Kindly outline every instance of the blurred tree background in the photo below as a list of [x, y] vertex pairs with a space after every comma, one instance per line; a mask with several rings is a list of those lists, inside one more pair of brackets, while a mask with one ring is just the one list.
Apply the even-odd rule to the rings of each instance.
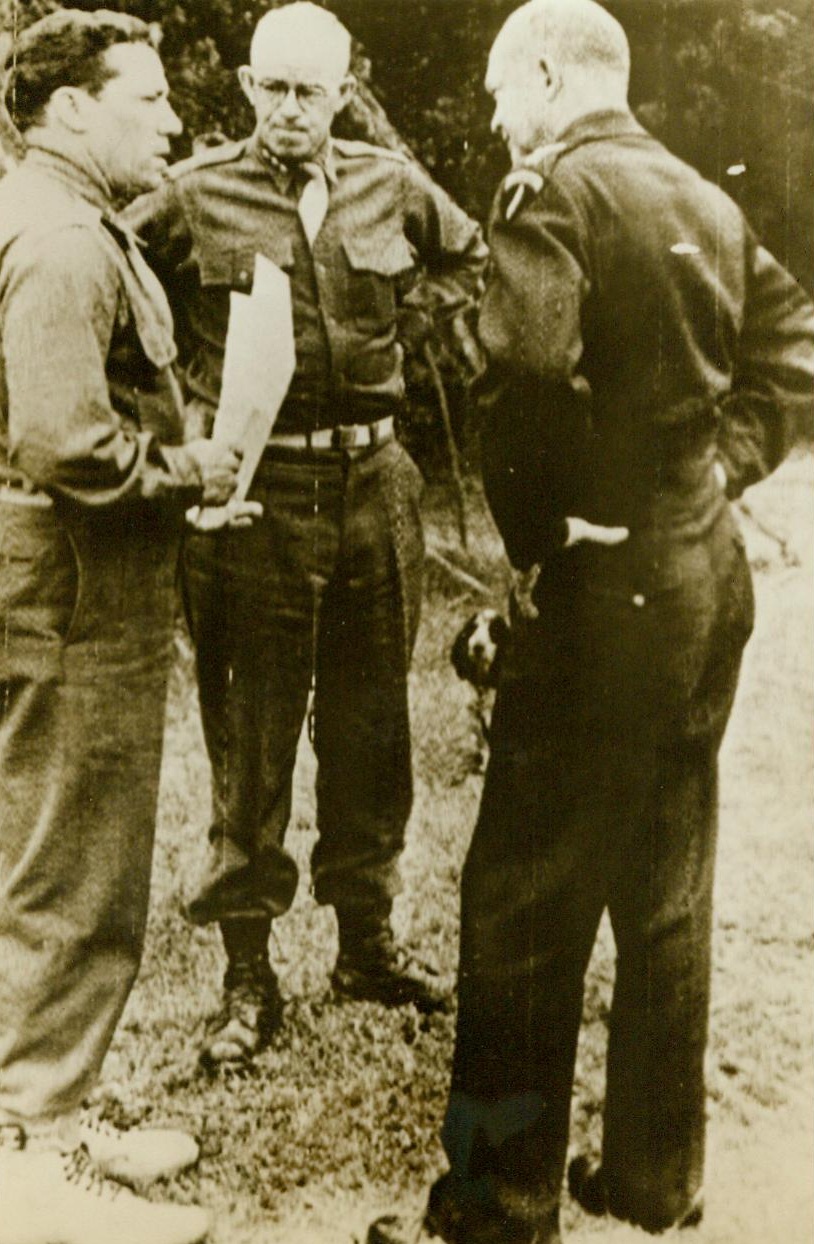
[[[633, 49], [632, 104], [640, 120], [677, 153], [737, 198], [766, 244], [809, 289], [814, 289], [814, 0], [607, 0], [607, 6], [626, 27]], [[490, 103], [481, 85], [488, 46], [516, 0], [327, 0], [361, 44], [357, 64], [396, 128], [418, 157], [467, 209], [483, 220], [494, 189], [506, 166], [502, 147], [489, 133]], [[187, 127], [178, 154], [186, 153], [194, 136], [213, 129], [235, 138], [248, 130], [250, 119], [233, 72], [245, 60], [253, 24], [269, 6], [268, 0], [107, 0], [107, 5], [161, 24], [164, 53], [177, 107]], [[58, 5], [55, 0], [16, 0], [20, 27]], [[0, 24], [10, 31], [14, 0], [0, 0]], [[351, 114], [344, 123], [349, 133], [364, 131], [368, 117]], [[92, 0], [72, 0], [76, 8], [101, 7]]]
[[[640, 121], [674, 151], [728, 191], [743, 208], [763, 242], [814, 293], [814, 0], [605, 0], [628, 32], [632, 48], [631, 103]], [[339, 120], [340, 133], [388, 144], [406, 143], [414, 154], [470, 213], [484, 221], [495, 189], [507, 166], [503, 144], [490, 133], [491, 103], [482, 86], [488, 49], [504, 19], [520, 0], [323, 0], [348, 26], [356, 41], [354, 68], [363, 85], [359, 97]], [[107, 0], [106, 5], [159, 24], [163, 33], [162, 49], [176, 108], [186, 125], [176, 155], [187, 155], [196, 136], [214, 133], [236, 138], [250, 131], [252, 119], [236, 81], [236, 67], [245, 61], [254, 24], [267, 9], [286, 0]], [[439, 395], [438, 376], [423, 357], [408, 359], [409, 410], [401, 433], [426, 468], [445, 462], [449, 449], [438, 414], [444, 400], [458, 440], [469, 445], [466, 385], [473, 355], [450, 329], [437, 335], [435, 347], [446, 396]], [[0, 0], [0, 22], [8, 46], [13, 21], [20, 28], [61, 4], [56, 0]], [[74, 8], [100, 8], [99, 0], [72, 0]], [[0, 123], [0, 148], [10, 138]], [[814, 429], [798, 429], [810, 440]]]

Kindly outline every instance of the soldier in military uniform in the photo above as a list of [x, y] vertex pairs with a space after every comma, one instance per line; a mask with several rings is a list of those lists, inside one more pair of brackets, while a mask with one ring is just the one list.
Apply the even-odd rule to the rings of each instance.
[[189, 909], [194, 921], [220, 923], [228, 960], [223, 1011], [211, 1026], [203, 1054], [214, 1063], [250, 1058], [280, 1020], [280, 993], [268, 960], [269, 922], [289, 909], [297, 884], [296, 864], [284, 848], [296, 747], [313, 684], [319, 839], [312, 855], [312, 888], [318, 902], [335, 906], [341, 951], [331, 980], [337, 995], [433, 1009], [445, 1001], [436, 981], [394, 941], [389, 919], [412, 794], [406, 678], [419, 615], [423, 546], [419, 507], [422, 484], [418, 469], [394, 437], [394, 421], [405, 395], [396, 310], [413, 336], [429, 327], [411, 301], [417, 263], [429, 272], [433, 302], [447, 314], [473, 300], [486, 252], [478, 229], [421, 170], [398, 153], [330, 137], [331, 122], [351, 94], [349, 34], [333, 15], [315, 5], [299, 3], [273, 10], [259, 22], [240, 80], [258, 121], [251, 138], [200, 154], [175, 168], [167, 185], [135, 205], [130, 217], [177, 309], [186, 344], [186, 380], [206, 424], [211, 423], [220, 389], [230, 290], [249, 291], [258, 252], [290, 276], [296, 350], [295, 374], [249, 495], [264, 504], [265, 516], [250, 532], [195, 536], [186, 544], [186, 583], [206, 740], [214, 778], [209, 868]]
[[183, 416], [171, 367], [175, 354], [168, 302], [112, 204], [160, 182], [179, 122], [168, 102], [165, 76], [146, 24], [120, 15], [60, 10], [29, 27], [16, 50], [13, 85], [3, 78], [28, 150], [0, 188], [0, 791], [0, 1244], [110, 1244], [191, 1244], [207, 1232], [204, 1211], [137, 1198], [120, 1183], [165, 1177], [196, 1160], [197, 1144], [184, 1133], [154, 1130], [123, 1132], [79, 1110], [93, 1088], [138, 969], [145, 929], [169, 666], [173, 648], [176, 574], [184, 510], [193, 503], [225, 503], [234, 491], [239, 459], [229, 448], [198, 440], [182, 446]]
[[[457, 1244], [555, 1244], [585, 971], [602, 912], [609, 909], [618, 951], [611, 1013], [601, 1166], [581, 1155], [570, 1168], [570, 1189], [588, 1211], [613, 1214], [655, 1232], [701, 1218], [705, 1119], [703, 1064], [707, 1033], [717, 801], [717, 758], [753, 619], [751, 576], [729, 502], [776, 467], [788, 449], [790, 425], [812, 398], [814, 319], [805, 293], [757, 241], [736, 205], [642, 130], [627, 108], [629, 49], [620, 25], [593, 0], [534, 0], [511, 15], [491, 51], [486, 84], [495, 101], [494, 128], [505, 137], [514, 167], [498, 191], [490, 232], [491, 269], [479, 323], [488, 364], [480, 382], [483, 469], [488, 498], [515, 568], [540, 567], [533, 599], [537, 617], [514, 617], [514, 648], [505, 658], [491, 728], [491, 753], [479, 817], [463, 872], [459, 1008], [451, 1090], [443, 1135], [451, 1169], [432, 1188], [425, 1229]], [[568, 514], [629, 532], [623, 542], [565, 547]], [[404, 1224], [390, 1219], [374, 1225], [370, 1241], [404, 1239]]]

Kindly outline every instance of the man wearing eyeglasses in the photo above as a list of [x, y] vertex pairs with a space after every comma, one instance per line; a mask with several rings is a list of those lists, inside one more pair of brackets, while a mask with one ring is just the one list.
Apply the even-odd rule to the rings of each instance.
[[189, 910], [195, 923], [219, 922], [227, 955], [223, 1012], [213, 1020], [203, 1054], [214, 1065], [250, 1060], [280, 1022], [281, 998], [267, 955], [271, 920], [289, 909], [297, 884], [297, 867], [284, 848], [297, 743], [313, 686], [319, 839], [310, 860], [314, 895], [337, 912], [340, 950], [332, 981], [336, 995], [433, 1010], [446, 1003], [437, 979], [395, 942], [390, 923], [391, 904], [400, 887], [398, 864], [412, 797], [407, 675], [420, 609], [423, 542], [419, 511], [422, 477], [392, 431], [405, 392], [396, 313], [409, 315], [420, 266], [423, 305], [428, 294], [442, 314], [453, 314], [476, 298], [486, 253], [478, 227], [419, 169], [398, 153], [331, 138], [331, 124], [352, 93], [349, 34], [333, 15], [311, 3], [295, 3], [267, 13], [257, 26], [240, 82], [257, 118], [252, 137], [194, 157], [176, 168], [166, 186], [137, 203], [130, 219], [147, 244], [147, 255], [167, 286], [186, 337], [186, 380], [204, 427], [210, 425], [219, 398], [230, 291], [251, 289], [256, 253], [273, 261], [290, 276], [296, 353], [295, 374], [249, 495], [264, 505], [264, 517], [251, 531], [193, 535], [186, 550], [186, 587], [197, 657], [202, 716], [213, 776], [213, 817], [208, 868]]

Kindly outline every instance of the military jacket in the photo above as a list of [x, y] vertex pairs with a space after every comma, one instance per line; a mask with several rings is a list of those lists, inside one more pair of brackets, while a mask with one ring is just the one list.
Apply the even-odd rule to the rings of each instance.
[[807, 295], [758, 242], [734, 201], [665, 149], [624, 110], [585, 116], [567, 131], [536, 170], [510, 176], [497, 194], [490, 227], [491, 268], [479, 328], [488, 360], [479, 388], [484, 412], [483, 455], [486, 490], [512, 560], [523, 568], [544, 558], [566, 513], [670, 540], [703, 534], [726, 502], [713, 465], [723, 464], [730, 498], [774, 469], [788, 450], [790, 425], [812, 398], [814, 379], [814, 315]]
[[479, 229], [420, 168], [398, 153], [357, 142], [333, 140], [325, 163], [330, 193], [327, 215], [312, 249], [307, 244], [297, 209], [297, 173], [272, 161], [256, 137], [195, 156], [175, 167], [165, 187], [133, 204], [126, 217], [146, 244], [146, 254], [169, 291], [181, 332], [189, 389], [214, 407], [219, 395], [231, 290], [250, 292], [258, 252], [274, 262], [291, 277], [297, 366], [289, 395], [303, 399], [300, 410], [283, 409], [277, 430], [290, 430], [317, 415], [324, 419], [329, 402], [336, 423], [399, 401], [403, 393], [402, 358], [395, 328], [399, 303], [414, 296], [419, 269], [428, 276], [432, 303], [448, 314], [475, 299], [487, 253]]
[[200, 497], [200, 472], [180, 443], [183, 425], [165, 372], [174, 355], [168, 307], [151, 305], [149, 292], [128, 290], [127, 264], [111, 213], [110, 197], [97, 172], [53, 151], [33, 148], [0, 185], [0, 481], [43, 489], [93, 508], [125, 500], [169, 497], [183, 506]]

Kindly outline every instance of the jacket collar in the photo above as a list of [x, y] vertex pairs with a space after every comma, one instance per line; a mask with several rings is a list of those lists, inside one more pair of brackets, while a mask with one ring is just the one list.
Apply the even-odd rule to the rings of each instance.
[[137, 249], [135, 235], [118, 221], [114, 213], [109, 186], [97, 166], [81, 153], [65, 153], [44, 142], [36, 141], [29, 144], [24, 163], [63, 188], [70, 203], [67, 217], [65, 203], [59, 204], [62, 218], [98, 226], [100, 242], [115, 265], [124, 286], [137, 333], [147, 358], [159, 369], [167, 367], [176, 357], [170, 308], [159, 282]]
[[80, 151], [64, 152], [44, 139], [33, 139], [29, 142], [25, 158], [25, 163], [42, 171], [72, 194], [82, 200], [103, 216], [113, 216], [113, 195], [110, 187], [100, 168], [87, 154]]
[[647, 133], [628, 109], [609, 109], [586, 114], [572, 122], [558, 137], [558, 141], [564, 144], [569, 149], [585, 142], [631, 135], [641, 136]]
[[584, 115], [570, 124], [556, 140], [537, 147], [506, 175], [501, 185], [498, 202], [502, 202], [502, 217], [508, 221], [513, 219], [527, 197], [539, 194], [560, 157], [565, 153], [586, 143], [630, 135], [641, 136], [647, 133], [627, 109], [598, 111]]
[[[297, 193], [303, 184], [299, 163], [287, 164], [269, 152], [263, 142], [259, 132], [255, 131], [249, 140], [248, 150], [263, 166], [270, 174], [276, 189], [286, 196]], [[333, 188], [337, 183], [336, 156], [333, 144], [329, 136], [327, 145], [317, 158], [305, 163], [318, 164], [323, 168], [329, 188]]]

